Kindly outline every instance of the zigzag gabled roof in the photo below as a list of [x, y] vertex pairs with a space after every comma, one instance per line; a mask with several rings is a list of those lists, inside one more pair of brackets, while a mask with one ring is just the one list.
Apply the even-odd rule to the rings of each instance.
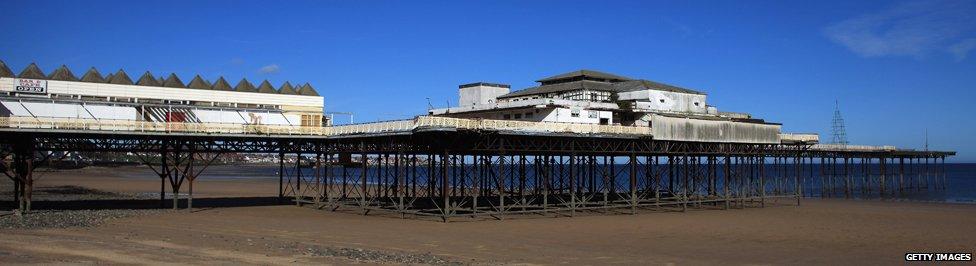
[[0, 77], [14, 77], [14, 75], [10, 68], [1, 60], [0, 61]]
[[136, 83], [136, 85], [145, 86], [154, 86], [158, 87], [162, 85], [161, 84], [149, 71], [146, 71], [139, 79]]
[[131, 79], [124, 70], [121, 69], [110, 77], [107, 81], [107, 82], [112, 84], [127, 85], [134, 85], [134, 84]]
[[92, 67], [81, 77], [80, 81], [85, 82], [100, 83], [104, 83], [106, 82], [102, 75], [98, 72], [96, 68]]
[[210, 89], [212, 85], [201, 77], [200, 75], [196, 75], [187, 86], [188, 88], [193, 89]]
[[137, 81], [133, 82], [132, 78], [122, 69], [115, 73], [109, 73], [104, 76], [94, 67], [89, 68], [79, 79], [65, 64], [60, 66], [47, 76], [36, 63], [31, 63], [18, 74], [14, 73], [4, 61], [0, 60], [0, 77], [40, 79], [63, 81], [71, 81], [95, 83], [105, 83], [123, 85], [133, 85], [153, 87], [186, 88], [226, 91], [251, 92], [311, 96], [319, 96], [318, 92], [308, 83], [297, 87], [286, 81], [277, 89], [266, 79], [257, 87], [245, 78], [238, 82], [236, 86], [231, 86], [224, 77], [220, 77], [212, 84], [199, 75], [195, 75], [191, 82], [186, 84], [173, 72], [164, 79], [163, 76], [155, 76], [149, 71], [144, 72]]
[[234, 90], [240, 92], [257, 92], [257, 90], [252, 83], [251, 83], [245, 78], [244, 78], [235, 86]]
[[69, 81], [78, 81], [78, 78], [64, 65], [60, 67], [50, 74], [49, 73], [48, 79], [54, 80]]
[[229, 84], [223, 77], [219, 77], [217, 81], [215, 81], [211, 88], [211, 89], [216, 90], [228, 91], [232, 91], [233, 89]]
[[306, 96], [320, 96], [310, 84], [306, 82], [304, 85], [302, 85], [298, 91], [298, 94]]
[[24, 69], [18, 76], [18, 78], [41, 79], [46, 79], [46, 75], [43, 72], [35, 63], [32, 63]]
[[258, 90], [258, 92], [261, 93], [277, 93], [277, 92], [270, 83], [269, 81], [265, 80], [259, 85]]
[[176, 88], [186, 88], [186, 85], [174, 74], [176, 73], [171, 73], [163, 83], [162, 85], [165, 87]]

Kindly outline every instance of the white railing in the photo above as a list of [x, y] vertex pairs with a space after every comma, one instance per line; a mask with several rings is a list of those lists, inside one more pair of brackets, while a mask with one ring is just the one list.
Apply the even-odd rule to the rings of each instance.
[[819, 135], [814, 133], [782, 133], [778, 135], [782, 141], [787, 142], [785, 141], [800, 142], [819, 142]]
[[897, 150], [895, 146], [882, 146], [860, 145], [831, 144], [815, 144], [817, 145], [812, 145], [810, 149], [814, 150], [829, 151], [866, 151], [870, 152], [885, 151], [893, 151]]
[[518, 121], [504, 120], [472, 119], [468, 119], [441, 117], [420, 116], [416, 118], [418, 127], [448, 127], [461, 129], [480, 130], [505, 130], [531, 132], [565, 133], [588, 134], [616, 134], [639, 135], [652, 135], [649, 127], [638, 127], [607, 125], [563, 123]]
[[118, 120], [105, 120], [62, 118], [22, 117], [0, 117], [0, 127], [10, 128], [78, 130], [95, 131], [120, 131], [170, 133], [235, 134], [268, 135], [297, 135], [330, 136], [403, 132], [409, 132], [419, 128], [445, 128], [475, 130], [506, 130], [524, 132], [589, 134], [609, 134], [650, 135], [650, 128], [604, 125], [492, 120], [420, 116], [413, 119], [326, 127], [285, 126], [273, 125], [252, 125], [213, 123], [189, 123]]

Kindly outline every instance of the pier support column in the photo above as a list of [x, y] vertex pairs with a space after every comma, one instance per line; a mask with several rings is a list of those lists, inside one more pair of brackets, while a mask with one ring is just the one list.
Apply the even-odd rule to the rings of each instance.
[[687, 155], [683, 155], [681, 158], [683, 182], [682, 186], [683, 188], [682, 195], [682, 210], [683, 212], [687, 211], [689, 200], [690, 193], [689, 182], [689, 159]]
[[577, 189], [576, 174], [575, 176], [576, 171], [575, 166], [576, 168], [576, 162], [577, 158], [575, 154], [571, 154], [569, 157], [569, 167], [568, 171], [570, 191], [570, 215], [571, 217], [575, 216], [577, 195]]
[[945, 190], [949, 182], [949, 179], [946, 178], [945, 163], [945, 156], [942, 156], [941, 170], [939, 172], [942, 176], [942, 190]]
[[887, 158], [883, 157], [879, 158], [880, 167], [879, 188], [879, 196], [883, 198], [885, 196], [886, 192], [886, 170]]
[[33, 171], [36, 166], [34, 160], [34, 140], [26, 138], [18, 141], [13, 146], [13, 168], [15, 181], [15, 199], [17, 199], [17, 210], [21, 213], [26, 213], [30, 212], [31, 208], [32, 195], [34, 182]]
[[762, 156], [758, 157], [759, 184], [760, 188], [760, 203], [761, 207], [765, 207], [766, 195], [765, 172], [766, 174], [765, 168], [765, 164], [766, 158]]
[[277, 199], [279, 204], [283, 202], [284, 198], [284, 152], [279, 152], [278, 157], [279, 164], [278, 175], [279, 179], [278, 186], [278, 199]]
[[322, 153], [320, 145], [318, 143], [315, 145], [316, 149], [316, 153], [314, 171], [315, 171], [314, 175], [315, 183], [313, 191], [315, 193], [313, 198], [313, 202], [314, 206], [319, 206], [321, 203], [321, 197], [323, 193], [322, 180]]
[[161, 169], [157, 173], [160, 179], [160, 208], [165, 208], [166, 203], [165, 196], [166, 193], [165, 188], [167, 177], [169, 176], [167, 164], [168, 158], [168, 153], [165, 148], [161, 152]]
[[731, 157], [726, 153], [724, 163], [724, 180], [723, 184], [724, 194], [724, 209], [730, 209], [730, 201], [731, 197], [730, 190], [731, 183], [730, 182], [731, 170], [730, 166], [731, 162]]
[[192, 209], [193, 199], [193, 189], [196, 178], [210, 166], [219, 156], [220, 152], [198, 152], [198, 147], [193, 143], [177, 143], [173, 144], [169, 141], [165, 141], [159, 152], [159, 162], [152, 159], [152, 153], [144, 154], [136, 154], [141, 162], [152, 170], [161, 179], [160, 188], [160, 208], [165, 208], [165, 191], [167, 180], [172, 188], [172, 208], [175, 210], [179, 208], [179, 193], [184, 181], [188, 181], [187, 209]]
[[[360, 177], [361, 187], [359, 188], [361, 196], [359, 202], [360, 208], [363, 215], [367, 215], [368, 213], [367, 205], [368, 189], [367, 176], [368, 178], [368, 157], [365, 151], [365, 144], [361, 142], [361, 166]], [[427, 159], [432, 162], [432, 156]], [[431, 192], [431, 197], [433, 197]]]
[[803, 161], [802, 163], [801, 151], [797, 151], [796, 157], [794, 157], [794, 168], [795, 172], [794, 181], [794, 195], [796, 199], [797, 206], [801, 205], [799, 204], [802, 197], [802, 188], [801, 184], [802, 170]]
[[904, 181], [905, 167], [904, 161], [904, 157], [900, 158], [899, 159], [899, 171], [898, 190], [899, 194], [901, 194], [905, 191], [903, 191], [904, 187], [903, 185]]
[[[192, 211], [193, 193], [193, 189], [195, 181], [220, 155], [219, 153], [208, 154], [206, 153], [196, 153], [194, 152], [190, 154], [189, 163], [190, 165], [186, 173], [188, 181], [188, 187], [187, 210]], [[201, 164], [194, 164], [195, 161]]]
[[852, 196], [852, 192], [853, 186], [849, 168], [850, 161], [851, 159], [847, 157], [844, 157], [844, 163], [843, 167], [845, 182], [845, 194], [846, 198], [851, 198]]
[[636, 214], [637, 210], [637, 182], [636, 178], [637, 172], [637, 156], [633, 152], [630, 156], [630, 160], [629, 164], [630, 168], [629, 174], [630, 196], [631, 214]]
[[449, 221], [449, 217], [451, 213], [450, 199], [449, 176], [449, 153], [446, 149], [441, 156], [441, 193], [443, 201], [442, 216], [443, 222], [447, 223]]

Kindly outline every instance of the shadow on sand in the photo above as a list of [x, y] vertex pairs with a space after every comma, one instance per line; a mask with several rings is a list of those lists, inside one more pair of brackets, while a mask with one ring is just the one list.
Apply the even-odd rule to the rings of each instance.
[[[83, 199], [73, 200], [42, 200], [32, 202], [32, 210], [99, 210], [122, 209], [149, 209], [172, 208], [172, 199], [167, 198], [162, 207], [159, 199], [97, 199], [87, 200]], [[193, 199], [193, 205], [194, 209], [258, 206], [287, 205], [291, 205], [295, 204], [287, 201], [281, 201], [276, 197], [222, 197], [218, 198], [197, 198]], [[11, 210], [16, 208], [16, 204], [9, 199], [0, 202], [0, 209], [5, 210]], [[181, 209], [186, 207], [186, 199], [180, 199], [179, 206]]]

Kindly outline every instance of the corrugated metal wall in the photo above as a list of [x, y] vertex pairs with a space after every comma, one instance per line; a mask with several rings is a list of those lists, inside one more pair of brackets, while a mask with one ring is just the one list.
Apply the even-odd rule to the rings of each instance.
[[781, 129], [780, 125], [749, 123], [715, 120], [708, 120], [652, 115], [650, 118], [654, 139], [683, 141], [738, 143], [757, 143], [780, 144], [779, 134]]

